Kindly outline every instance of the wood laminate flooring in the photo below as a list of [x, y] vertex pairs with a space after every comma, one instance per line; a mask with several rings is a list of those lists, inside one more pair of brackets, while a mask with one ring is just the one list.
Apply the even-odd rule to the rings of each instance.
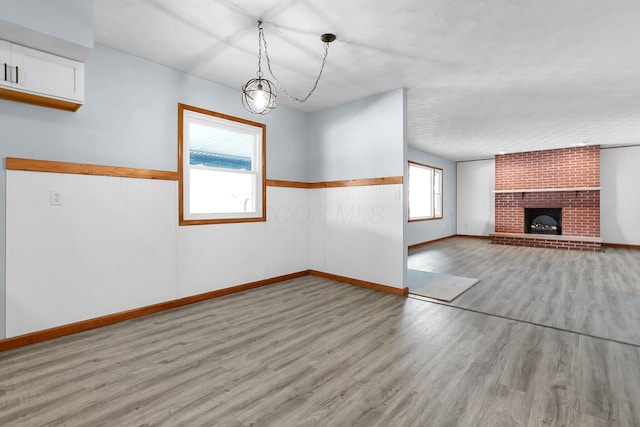
[[0, 426], [484, 426], [640, 426], [640, 348], [545, 327], [366, 289], [309, 276], [22, 348], [0, 353]]
[[606, 247], [600, 252], [589, 252], [510, 246], [491, 244], [489, 240], [457, 237], [431, 244], [420, 249], [409, 251], [408, 268], [477, 278], [481, 281], [451, 303], [451, 305], [514, 319], [558, 328], [632, 344], [640, 345], [640, 251], [635, 249], [612, 248]]

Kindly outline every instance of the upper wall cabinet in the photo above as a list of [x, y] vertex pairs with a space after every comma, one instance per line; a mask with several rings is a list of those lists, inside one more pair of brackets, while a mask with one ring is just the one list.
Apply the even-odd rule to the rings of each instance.
[[72, 60], [0, 40], [0, 84], [0, 98], [70, 111], [77, 111], [84, 102], [84, 64]]

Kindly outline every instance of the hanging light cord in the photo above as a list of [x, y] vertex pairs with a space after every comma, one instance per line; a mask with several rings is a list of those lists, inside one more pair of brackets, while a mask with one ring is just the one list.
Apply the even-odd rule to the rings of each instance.
[[[302, 98], [299, 98], [291, 95], [283, 86], [275, 75], [272, 70], [267, 48], [267, 44], [262, 27], [262, 21], [258, 21], [259, 31], [259, 43], [264, 44], [265, 55], [269, 72], [280, 88], [287, 96], [292, 101], [303, 103], [309, 99], [316, 89], [323, 72], [328, 54], [329, 44], [330, 43], [324, 42], [325, 48], [324, 55], [320, 70], [312, 88], [306, 96]], [[259, 62], [261, 55], [261, 47], [260, 45], [259, 54]], [[259, 66], [259, 73], [262, 73]]]

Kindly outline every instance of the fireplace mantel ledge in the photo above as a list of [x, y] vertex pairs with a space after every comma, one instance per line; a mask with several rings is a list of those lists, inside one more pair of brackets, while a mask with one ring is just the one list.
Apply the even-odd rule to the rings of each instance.
[[492, 193], [522, 193], [545, 192], [567, 192], [588, 191], [592, 191], [601, 190], [601, 187], [581, 187], [577, 188], [556, 188], [534, 189], [520, 189], [498, 190], [493, 190]]
[[570, 241], [601, 243], [603, 242], [603, 239], [599, 237], [571, 236], [563, 235], [537, 234], [515, 233], [498, 232], [494, 232], [489, 234], [490, 237], [498, 237], [519, 238], [536, 239], [547, 240]]

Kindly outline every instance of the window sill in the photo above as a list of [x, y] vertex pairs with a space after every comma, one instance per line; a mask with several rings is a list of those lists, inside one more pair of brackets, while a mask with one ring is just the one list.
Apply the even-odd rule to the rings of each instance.
[[444, 218], [442, 217], [435, 217], [433, 218], [420, 218], [408, 219], [408, 222], [415, 222], [426, 221], [441, 220]]

